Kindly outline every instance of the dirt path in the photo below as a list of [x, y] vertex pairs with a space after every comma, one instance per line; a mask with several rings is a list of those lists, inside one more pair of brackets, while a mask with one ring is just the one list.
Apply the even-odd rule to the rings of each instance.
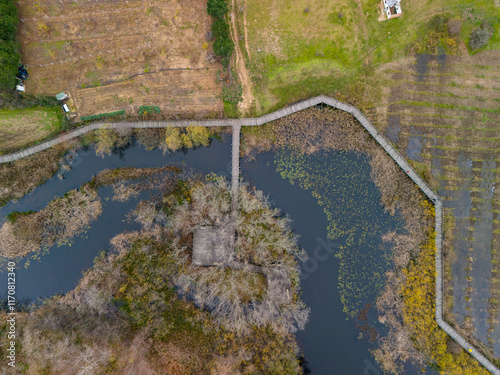
[[236, 16], [234, 11], [235, 7], [235, 0], [232, 0], [232, 5], [231, 20], [232, 26], [231, 30], [232, 36], [235, 46], [235, 65], [238, 69], [238, 73], [242, 86], [243, 91], [242, 96], [243, 100], [239, 104], [239, 109], [244, 116], [248, 111], [252, 105], [255, 99], [252, 93], [251, 82], [247, 68], [238, 42], [236, 22]]
[[[365, 22], [366, 21], [366, 17], [362, 7], [361, 0], [356, 0], [359, 9], [361, 21], [361, 26], [365, 41], [368, 41], [368, 34]], [[371, 50], [369, 50], [366, 56], [365, 63], [367, 65], [369, 65], [371, 60]]]
[[248, 32], [247, 27], [246, 8], [246, 1], [243, 6], [243, 17], [244, 33], [245, 47], [249, 60], [250, 62], [251, 60], [251, 55], [248, 43]]

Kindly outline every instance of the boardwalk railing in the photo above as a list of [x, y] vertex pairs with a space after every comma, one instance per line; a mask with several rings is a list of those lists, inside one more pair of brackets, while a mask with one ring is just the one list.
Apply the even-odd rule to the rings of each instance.
[[239, 175], [239, 144], [241, 126], [259, 126], [300, 111], [321, 104], [325, 104], [352, 114], [382, 147], [435, 205], [435, 229], [436, 235], [435, 242], [437, 251], [435, 259], [436, 275], [436, 304], [435, 317], [439, 326], [465, 350], [469, 353], [493, 374], [500, 375], [500, 370], [495, 366], [447, 323], [443, 319], [443, 307], [442, 236], [442, 227], [443, 213], [442, 200], [418, 174], [392, 145], [387, 141], [361, 112], [358, 108], [324, 95], [320, 95], [294, 104], [269, 114], [256, 118], [208, 120], [153, 121], [131, 122], [115, 122], [111, 123], [101, 122], [86, 125], [40, 144], [15, 153], [0, 156], [0, 164], [14, 161], [34, 154], [82, 135], [90, 131], [103, 128], [114, 129], [144, 128], [183, 127], [195, 126], [212, 127], [233, 126], [232, 163], [232, 195], [237, 198]]

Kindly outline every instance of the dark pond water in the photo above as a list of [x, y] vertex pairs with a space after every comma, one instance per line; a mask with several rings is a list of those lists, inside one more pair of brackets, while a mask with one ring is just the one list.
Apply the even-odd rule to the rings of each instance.
[[[335, 243], [327, 238], [328, 223], [324, 209], [310, 192], [284, 179], [276, 172], [275, 155], [267, 153], [258, 155], [255, 162], [242, 163], [242, 177], [252, 185], [268, 194], [272, 202], [292, 218], [294, 231], [300, 236], [300, 244], [308, 253], [313, 262], [303, 266], [304, 279], [302, 286], [304, 300], [311, 309], [311, 315], [306, 330], [298, 333], [297, 337], [308, 365], [311, 374], [382, 374], [369, 351], [374, 345], [368, 340], [358, 338], [360, 331], [353, 320], [346, 320], [339, 292], [339, 267], [342, 261], [333, 255], [345, 239], [339, 238]], [[134, 208], [139, 200], [147, 197], [146, 193], [134, 200], [122, 203], [104, 199], [112, 194], [109, 188], [99, 190], [105, 204], [102, 215], [82, 237], [76, 238], [71, 246], [54, 247], [38, 260], [31, 260], [27, 268], [23, 267], [26, 258], [18, 262], [20, 268], [17, 272], [17, 298], [31, 299], [66, 292], [74, 288], [83, 272], [91, 266], [96, 255], [108, 246], [109, 240], [117, 233], [138, 228], [137, 224], [125, 221], [125, 215]], [[211, 172], [230, 177], [230, 142], [214, 141], [210, 147], [164, 155], [159, 151], [148, 152], [137, 146], [132, 146], [121, 153], [102, 158], [96, 157], [94, 151], [79, 151], [71, 170], [63, 180], [52, 179], [21, 200], [0, 209], [0, 218], [14, 210], [21, 211], [41, 209], [52, 199], [80, 186], [104, 169], [128, 166], [139, 167], [157, 167], [174, 163], [186, 169], [204, 173]], [[386, 215], [378, 203], [379, 194], [371, 181], [365, 188], [370, 190], [360, 201], [357, 207], [370, 206], [379, 221], [388, 220], [387, 228], [398, 226], [397, 220]], [[366, 263], [362, 252], [370, 252], [377, 243], [358, 241], [359, 263]], [[345, 159], [340, 160], [337, 154], [323, 155], [323, 162], [332, 165]], [[357, 167], [368, 166], [362, 157], [348, 155]], [[346, 215], [351, 221], [368, 214], [361, 209], [357, 213]], [[0, 274], [0, 290], [6, 291], [6, 274]], [[349, 177], [349, 170], [344, 170], [344, 175], [335, 176], [339, 181]], [[370, 268], [370, 264], [359, 264], [360, 269]], [[340, 205], [340, 197], [329, 197], [334, 203], [337, 198]], [[418, 373], [412, 369], [408, 369], [407, 374]], [[366, 201], [373, 198], [374, 205]], [[372, 309], [370, 320], [374, 318]], [[349, 280], [357, 283], [361, 280]], [[340, 191], [331, 193], [339, 195]]]

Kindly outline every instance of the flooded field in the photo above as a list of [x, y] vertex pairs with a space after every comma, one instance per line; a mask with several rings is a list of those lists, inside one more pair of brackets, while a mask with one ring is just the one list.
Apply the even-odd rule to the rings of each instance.
[[498, 358], [500, 354], [500, 286], [498, 282], [500, 253], [500, 198], [497, 191], [500, 133], [498, 126], [500, 119], [500, 70], [498, 66], [498, 51], [487, 51], [473, 56], [420, 55], [382, 70], [386, 78], [388, 95], [374, 116], [387, 137], [412, 163], [416, 170], [425, 178], [444, 200], [445, 214], [445, 272], [447, 276], [445, 317], [459, 331]]

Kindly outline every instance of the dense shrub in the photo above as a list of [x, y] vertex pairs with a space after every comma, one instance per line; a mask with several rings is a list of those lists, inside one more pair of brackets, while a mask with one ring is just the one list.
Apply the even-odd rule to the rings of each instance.
[[493, 34], [492, 26], [487, 23], [483, 22], [482, 26], [472, 31], [469, 42], [469, 47], [473, 50], [477, 50], [487, 45]]
[[228, 60], [232, 53], [234, 48], [234, 44], [232, 40], [231, 41], [229, 26], [225, 20], [221, 19], [216, 19], [212, 25], [211, 29], [215, 40], [213, 47], [214, 49], [214, 53], [222, 58], [225, 66], [227, 66]]
[[21, 94], [17, 92], [8, 92], [0, 93], [0, 108], [19, 109], [35, 107], [52, 107], [60, 105], [57, 101], [54, 96]]
[[223, 19], [215, 19], [211, 27], [212, 34], [214, 38], [218, 39], [219, 38], [229, 38], [230, 36], [230, 32], [228, 23]]
[[157, 114], [161, 113], [161, 109], [157, 106], [140, 106], [139, 109], [139, 113], [140, 115], [149, 114], [153, 114], [153, 113]]
[[15, 40], [16, 36], [17, 28], [18, 24], [17, 11], [14, 0], [0, 0], [0, 39], [7, 41], [11, 41]]
[[[16, 81], [17, 69], [20, 59], [20, 55], [18, 51], [18, 46], [17, 42], [13, 40], [7, 41], [0, 39], [0, 90], [10, 90], [14, 88]], [[1, 21], [1, 15], [0, 18]]]
[[91, 121], [101, 119], [105, 119], [109, 118], [122, 116], [125, 114], [125, 110], [120, 110], [122, 111], [117, 111], [108, 113], [104, 113], [95, 115], [87, 116], [82, 116], [81, 119], [83, 121]]
[[208, 0], [207, 7], [207, 13], [211, 16], [215, 18], [222, 19], [227, 13], [228, 12], [228, 8], [226, 0]]
[[19, 63], [20, 57], [18, 50], [18, 45], [16, 41], [17, 25], [18, 27], [17, 9], [14, 0], [0, 0], [0, 90], [9, 90], [14, 88], [16, 82], [15, 78], [17, 74], [17, 67]]
[[[221, 38], [218, 38], [214, 43], [214, 51], [217, 55], [222, 57], [224, 59], [228, 59], [231, 55], [233, 51], [234, 47], [234, 44], [230, 38], [225, 39]], [[229, 64], [223, 64], [226, 66]]]
[[227, 12], [227, 5], [225, 0], [210, 0], [207, 6], [208, 13], [215, 18], [215, 19], [211, 27], [212, 35], [215, 39], [213, 47], [214, 48], [214, 52], [217, 56], [221, 57], [222, 63], [226, 68], [229, 63], [229, 60], [234, 48], [234, 44], [231, 39], [229, 26], [224, 17]]

